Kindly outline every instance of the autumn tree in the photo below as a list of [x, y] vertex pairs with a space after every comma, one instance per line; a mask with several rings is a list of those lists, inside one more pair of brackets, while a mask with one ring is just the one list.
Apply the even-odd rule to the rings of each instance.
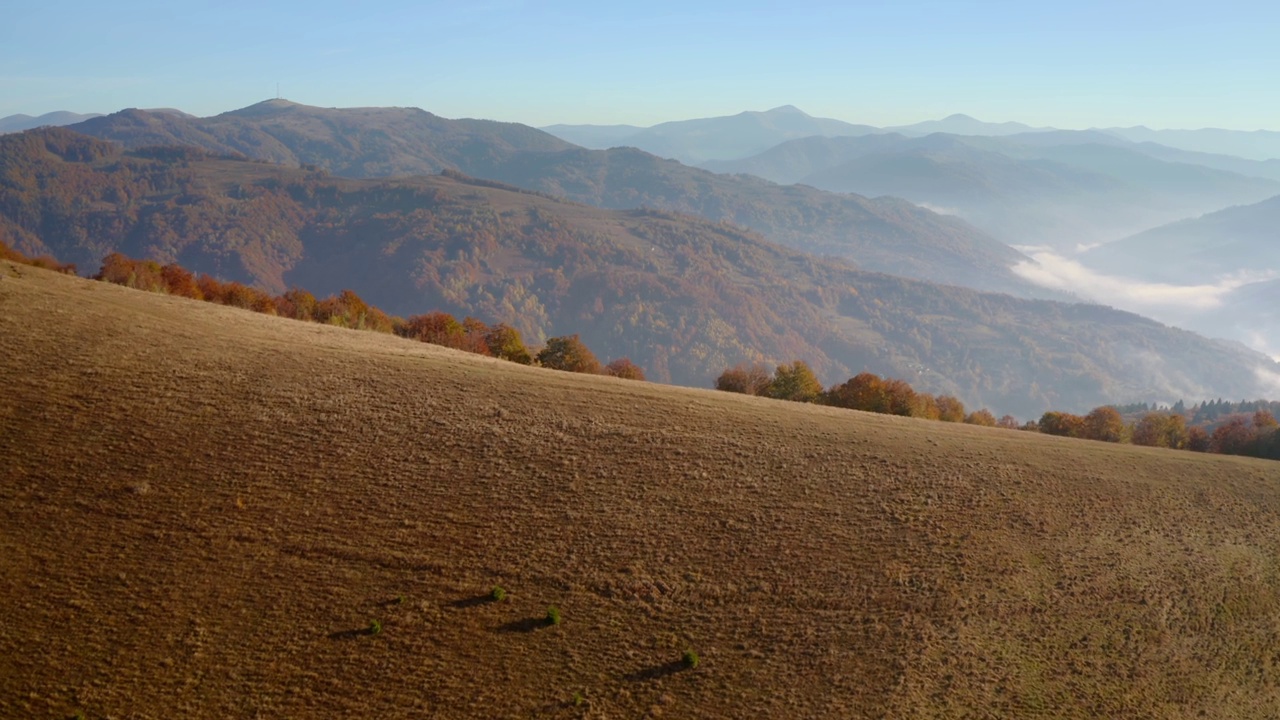
[[964, 403], [957, 398], [949, 395], [942, 395], [937, 397], [935, 401], [938, 411], [938, 415], [937, 419], [946, 422], [964, 422], [966, 417]]
[[533, 359], [525, 345], [519, 332], [513, 327], [500, 323], [489, 327], [484, 337], [484, 342], [491, 356], [525, 365], [531, 364]]
[[318, 301], [313, 294], [305, 290], [297, 288], [292, 288], [276, 298], [277, 315], [294, 319], [314, 322], [317, 318]]
[[775, 371], [774, 377], [768, 388], [768, 395], [772, 398], [800, 402], [813, 402], [819, 398], [823, 391], [822, 385], [810, 367], [803, 360], [797, 360], [792, 363], [779, 365]]
[[746, 365], [741, 363], [731, 368], [727, 369], [716, 379], [715, 386], [717, 390], [758, 396], [767, 394], [771, 382], [771, 378], [766, 367], [760, 364]]
[[600, 374], [602, 370], [599, 360], [580, 339], [578, 334], [567, 336], [549, 338], [545, 347], [537, 354], [536, 359], [541, 366], [564, 371], [591, 374]]
[[161, 267], [161, 279], [167, 292], [172, 295], [199, 300], [204, 299], [195, 278], [194, 274], [177, 264], [169, 264]]
[[844, 383], [833, 387], [826, 393], [825, 402], [836, 407], [873, 412], [886, 412], [887, 403], [884, 388], [884, 384], [880, 377], [872, 373], [864, 372], [855, 376]]
[[1204, 428], [1197, 426], [1188, 427], [1187, 436], [1187, 449], [1196, 452], [1209, 452], [1211, 448], [1211, 439], [1208, 433]]
[[424, 314], [412, 316], [406, 319], [399, 329], [399, 333], [404, 337], [426, 343], [459, 349], [463, 344], [464, 329], [461, 323], [448, 313], [437, 311]]
[[1209, 437], [1209, 451], [1229, 455], [1246, 455], [1253, 444], [1253, 431], [1243, 417], [1237, 415], [1216, 428]]
[[1134, 426], [1130, 441], [1135, 445], [1158, 447], [1163, 436], [1163, 429], [1165, 414], [1157, 412], [1148, 412], [1141, 417]]
[[643, 369], [639, 366], [632, 362], [629, 358], [624, 357], [613, 360], [605, 366], [604, 374], [623, 379], [645, 381], [645, 375]]
[[1077, 438], [1085, 437], [1086, 428], [1084, 418], [1073, 414], [1054, 411], [1049, 411], [1043, 414], [1038, 424], [1040, 433], [1046, 434]]
[[1110, 406], [1102, 406], [1091, 411], [1084, 417], [1084, 437], [1094, 440], [1107, 442], [1118, 443], [1123, 440], [1126, 427], [1123, 419], [1117, 408]]
[[1006, 414], [997, 421], [996, 426], [1002, 429], [1015, 430], [1020, 429], [1020, 425], [1015, 417], [1009, 414]]
[[968, 424], [986, 427], [997, 427], [997, 421], [993, 414], [988, 410], [984, 408], [970, 413], [965, 417], [964, 422]]

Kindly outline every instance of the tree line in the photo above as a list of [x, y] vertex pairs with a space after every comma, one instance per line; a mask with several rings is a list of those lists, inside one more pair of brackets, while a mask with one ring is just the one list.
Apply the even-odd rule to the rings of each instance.
[[1020, 424], [1011, 414], [997, 419], [986, 408], [967, 413], [962, 401], [950, 395], [935, 396], [915, 390], [905, 381], [864, 372], [825, 390], [810, 367], [800, 360], [778, 366], [771, 374], [765, 365], [738, 365], [727, 369], [714, 381], [716, 390], [900, 416], [1018, 430], [1097, 441], [1273, 459], [1280, 459], [1280, 426], [1266, 401], [1243, 402], [1234, 407], [1256, 408], [1251, 414], [1236, 412], [1214, 426], [1189, 425], [1183, 413], [1150, 409], [1145, 405], [1128, 408], [1145, 411], [1129, 422], [1116, 406], [1101, 406], [1083, 415], [1048, 410], [1039, 419]]
[[[380, 332], [522, 364], [579, 373], [607, 375], [630, 380], [646, 380], [643, 369], [625, 357], [603, 364], [577, 334], [550, 338], [536, 351], [527, 347], [519, 331], [503, 323], [490, 325], [469, 316], [460, 321], [448, 313], [436, 311], [404, 318], [392, 316], [367, 303], [351, 289], [322, 299], [303, 289], [293, 288], [277, 296], [235, 281], [221, 281], [206, 274], [196, 274], [178, 265], [130, 258], [117, 252], [105, 257], [98, 273], [92, 279], [137, 289], [214, 303], [281, 317], [359, 330]], [[0, 241], [0, 259], [76, 275], [76, 267], [47, 256], [29, 258]]]

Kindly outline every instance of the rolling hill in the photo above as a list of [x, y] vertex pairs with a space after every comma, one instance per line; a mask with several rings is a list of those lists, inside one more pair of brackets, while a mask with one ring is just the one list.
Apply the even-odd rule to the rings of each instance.
[[[860, 718], [985, 717], [1270, 719], [1280, 710], [1276, 636], [1280, 507], [1274, 462], [1166, 451], [904, 419], [527, 368], [384, 336], [300, 323], [0, 264], [0, 373], [6, 380], [0, 416], [0, 514], [0, 715], [7, 717], [731, 717]], [[549, 605], [559, 609], [560, 625], [544, 622]]]
[[532, 340], [576, 332], [603, 356], [632, 358], [658, 380], [706, 387], [723, 368], [741, 361], [805, 359], [831, 384], [864, 369], [905, 378], [927, 392], [954, 394], [971, 405], [1033, 418], [1048, 409], [1079, 411], [1119, 400], [1251, 397], [1267, 394], [1263, 373], [1280, 371], [1267, 357], [1103, 307], [1026, 300], [883, 275], [780, 247], [736, 226], [653, 210], [608, 211], [454, 174], [394, 180], [352, 180], [177, 147], [125, 152], [117, 146], [62, 129], [0, 138], [0, 239], [31, 255], [48, 252], [92, 272], [109, 251], [168, 262], [279, 292], [294, 284], [325, 296], [349, 287], [388, 312], [406, 315], [436, 309], [516, 326]]
[[189, 145], [217, 153], [236, 153], [285, 165], [312, 165], [342, 176], [359, 178], [432, 173], [450, 169], [613, 209], [655, 208], [694, 214], [716, 221], [725, 220], [756, 230], [775, 242], [808, 252], [854, 260], [866, 269], [1030, 297], [1062, 297], [1024, 280], [1009, 268], [1026, 257], [956, 218], [943, 217], [898, 200], [871, 200], [803, 188], [788, 188], [745, 178], [720, 177], [633, 149], [585, 152], [532, 128], [481, 121], [443, 119], [415, 109], [322, 109], [271, 100], [239, 111], [196, 121], [131, 110], [75, 126], [74, 130], [136, 148], [154, 145]]

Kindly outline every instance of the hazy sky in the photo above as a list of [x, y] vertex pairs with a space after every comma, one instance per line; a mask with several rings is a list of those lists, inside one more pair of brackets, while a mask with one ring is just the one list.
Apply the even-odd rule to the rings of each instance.
[[962, 112], [987, 120], [1011, 120], [1063, 127], [1130, 125], [1280, 129], [1280, 41], [1280, 3], [1095, 0], [792, 2], [453, 0], [449, 2], [190, 2], [16, 0], [7, 4], [0, 30], [0, 115], [51, 111], [110, 112], [126, 107], [176, 107], [202, 116], [238, 108], [276, 95], [320, 106], [413, 105], [450, 117], [484, 117], [543, 125], [557, 122], [645, 124], [793, 104], [813, 114], [878, 125], [905, 123]]

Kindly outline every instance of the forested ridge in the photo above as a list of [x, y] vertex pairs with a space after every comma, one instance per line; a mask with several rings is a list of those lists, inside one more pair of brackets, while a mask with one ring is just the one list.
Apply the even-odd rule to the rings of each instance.
[[0, 239], [28, 254], [50, 254], [90, 270], [112, 252], [183, 267], [277, 295], [298, 286], [326, 296], [349, 288], [390, 314], [407, 315], [430, 309], [512, 326], [533, 344], [574, 333], [606, 357], [630, 357], [658, 381], [706, 387], [728, 365], [802, 358], [828, 381], [865, 371], [909, 379], [916, 387], [1030, 418], [1054, 407], [1073, 412], [1113, 401], [1195, 396], [1264, 396], [1259, 371], [1280, 371], [1265, 357], [1108, 308], [1019, 299], [876, 274], [778, 247], [741, 227], [658, 210], [605, 211], [459, 175], [383, 180], [351, 180], [175, 147], [130, 151], [62, 129], [0, 137]]
[[848, 259], [867, 269], [933, 281], [1036, 297], [1060, 296], [1017, 277], [1009, 267], [1024, 257], [1012, 248], [957, 218], [940, 215], [897, 198], [869, 198], [799, 186], [782, 186], [750, 176], [717, 175], [632, 148], [589, 150], [578, 148], [541, 131], [517, 124], [445, 119], [413, 108], [316, 108], [275, 99], [209, 118], [191, 118], [131, 109], [75, 125], [74, 130], [136, 148], [161, 145], [191, 146], [222, 154], [232, 153], [297, 167], [316, 167], [347, 178], [376, 178], [428, 174], [453, 170], [609, 209], [659, 208], [747, 227], [786, 247]]

